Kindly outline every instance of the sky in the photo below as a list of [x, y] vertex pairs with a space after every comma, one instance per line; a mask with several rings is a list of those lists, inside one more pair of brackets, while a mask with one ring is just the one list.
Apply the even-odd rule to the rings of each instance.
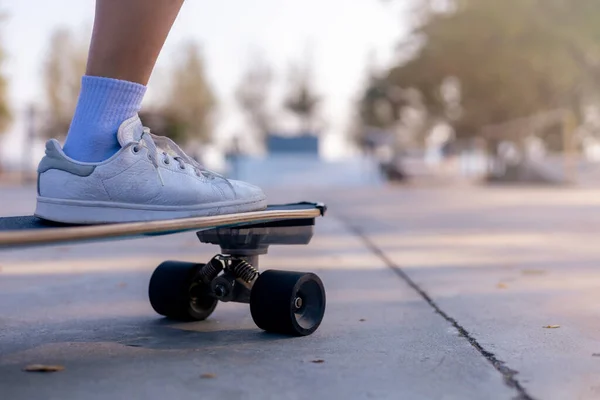
[[[378, 66], [388, 65], [395, 58], [394, 47], [406, 32], [406, 1], [384, 2], [380, 0], [224, 0], [213, 2], [198, 0], [186, 0], [160, 55], [148, 88], [145, 105], [160, 97], [160, 81], [177, 57], [178, 46], [188, 39], [193, 39], [201, 45], [207, 66], [207, 73], [219, 102], [215, 134], [220, 137], [244, 132], [245, 122], [235, 103], [234, 92], [252, 49], [260, 49], [276, 72], [274, 93], [282, 93], [286, 81], [289, 64], [302, 58], [309, 47], [317, 91], [324, 97], [320, 115], [327, 120], [330, 152], [334, 153], [349, 122], [352, 104], [364, 83], [369, 58]], [[0, 8], [9, 16], [1, 33], [8, 55], [4, 70], [8, 77], [10, 97], [18, 118], [5, 139], [4, 154], [14, 158], [23, 142], [23, 126], [20, 116], [25, 105], [31, 102], [43, 104], [41, 72], [50, 35], [57, 28], [68, 27], [77, 32], [86, 32], [93, 24], [94, 0], [13, 0], [0, 2]]]

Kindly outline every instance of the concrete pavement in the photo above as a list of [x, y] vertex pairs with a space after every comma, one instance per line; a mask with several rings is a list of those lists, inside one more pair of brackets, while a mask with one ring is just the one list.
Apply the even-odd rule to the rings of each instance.
[[[0, 398], [15, 399], [141, 398], [190, 397], [229, 399], [323, 399], [336, 398], [359, 399], [592, 399], [600, 397], [600, 274], [596, 266], [600, 260], [600, 249], [595, 240], [600, 229], [600, 191], [543, 189], [402, 188], [268, 191], [273, 201], [323, 199], [331, 205], [329, 215], [318, 223], [314, 240], [307, 246], [273, 247], [260, 268], [311, 270], [321, 275], [327, 289], [328, 307], [322, 327], [310, 337], [292, 339], [261, 333], [253, 324], [246, 305], [221, 303], [211, 319], [202, 323], [174, 324], [157, 317], [147, 302], [147, 283], [154, 266], [166, 259], [204, 261], [218, 249], [197, 243], [194, 234], [0, 253]], [[28, 212], [34, 203], [31, 189], [4, 188], [0, 189], [5, 216]], [[48, 374], [21, 372], [23, 366], [33, 363], [61, 364], [66, 370]]]
[[596, 190], [504, 188], [481, 189], [468, 188], [448, 190], [384, 190], [377, 193], [377, 208], [368, 208], [369, 196], [354, 196], [351, 203], [339, 204], [338, 211], [358, 235], [394, 269], [400, 272], [447, 321], [460, 328], [463, 334], [498, 371], [511, 378], [508, 383], [519, 387], [521, 395], [544, 399], [600, 399], [600, 248], [598, 241], [600, 230], [600, 192]]

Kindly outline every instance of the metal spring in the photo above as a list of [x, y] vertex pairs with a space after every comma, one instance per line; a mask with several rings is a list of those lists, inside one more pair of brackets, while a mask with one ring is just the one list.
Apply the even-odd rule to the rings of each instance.
[[248, 283], [251, 283], [259, 274], [258, 270], [256, 269], [250, 264], [244, 260], [236, 259], [237, 260], [232, 260], [232, 264], [228, 268], [234, 273], [237, 278], [239, 278]]
[[199, 272], [199, 276], [205, 283], [209, 283], [223, 270], [225, 262], [219, 257], [215, 257], [204, 266]]

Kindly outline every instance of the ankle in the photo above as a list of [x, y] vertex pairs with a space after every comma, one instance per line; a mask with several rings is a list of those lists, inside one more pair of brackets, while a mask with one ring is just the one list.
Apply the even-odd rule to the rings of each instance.
[[118, 151], [120, 147], [116, 136], [118, 128], [121, 123], [139, 112], [146, 87], [137, 83], [108, 78], [91, 76], [83, 76], [82, 85], [78, 102], [64, 147], [65, 154], [74, 159], [85, 162], [97, 162], [102, 161], [110, 157]]

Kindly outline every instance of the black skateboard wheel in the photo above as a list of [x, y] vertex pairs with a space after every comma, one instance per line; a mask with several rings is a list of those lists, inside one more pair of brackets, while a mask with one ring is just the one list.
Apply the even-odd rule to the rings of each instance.
[[182, 321], [200, 321], [209, 318], [219, 301], [207, 294], [209, 289], [202, 283], [193, 279], [198, 270], [205, 265], [187, 262], [165, 261], [156, 268], [150, 280], [149, 287], [149, 299], [152, 307], [159, 314], [171, 319]]
[[252, 317], [258, 327], [268, 332], [302, 336], [310, 335], [318, 328], [322, 321], [326, 306], [326, 298], [323, 283], [317, 275], [311, 273], [271, 270], [266, 270], [258, 277], [251, 290], [250, 309]]

